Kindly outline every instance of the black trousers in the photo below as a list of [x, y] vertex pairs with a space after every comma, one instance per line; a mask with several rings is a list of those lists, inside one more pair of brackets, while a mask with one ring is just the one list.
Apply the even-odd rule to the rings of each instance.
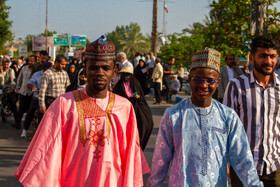
[[16, 101], [16, 97], [15, 92], [11, 92], [13, 93], [5, 94], [5, 98], [6, 96], [8, 101], [8, 105], [9, 105], [12, 112], [14, 116], [15, 120], [16, 121], [18, 113], [17, 112]]
[[183, 83], [183, 78], [178, 76], [178, 79], [180, 83], [180, 89], [179, 90], [181, 91]]
[[36, 111], [39, 107], [39, 105], [38, 98], [36, 97], [32, 97], [30, 105], [25, 119], [24, 124], [24, 129], [27, 130], [28, 130], [34, 117], [34, 115]]
[[[261, 176], [259, 176], [260, 180], [264, 183], [264, 187], [280, 187], [280, 169], [279, 169], [274, 172], [270, 174], [269, 175], [265, 173]], [[237, 175], [231, 166], [230, 168], [231, 186], [234, 187], [242, 187], [243, 185], [241, 181], [239, 179]]]
[[20, 126], [21, 126], [21, 122], [24, 112], [25, 114], [28, 110], [31, 102], [32, 96], [27, 96], [20, 94], [19, 95], [19, 106], [18, 115], [16, 119], [16, 123]]
[[154, 83], [154, 91], [156, 102], [160, 103], [161, 101], [161, 94], [160, 87], [161, 83], [155, 82]]
[[[52, 103], [56, 98], [48, 96], [45, 96], [45, 101], [46, 109], [48, 109]], [[41, 112], [39, 116], [39, 120], [40, 122], [43, 117], [45, 115], [42, 113]]]

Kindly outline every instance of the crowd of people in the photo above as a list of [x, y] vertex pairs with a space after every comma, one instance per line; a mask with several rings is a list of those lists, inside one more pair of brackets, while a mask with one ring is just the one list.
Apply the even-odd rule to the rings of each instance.
[[124, 52], [115, 53], [115, 44], [106, 44], [101, 38], [87, 45], [83, 61], [79, 63], [75, 58], [70, 64], [63, 55], [58, 55], [53, 62], [49, 62], [46, 51], [41, 51], [39, 57], [31, 55], [19, 70], [18, 77], [10, 65], [10, 61], [3, 59], [0, 76], [1, 84], [12, 87], [11, 102], [16, 103], [16, 92], [19, 98], [19, 111], [15, 104], [12, 108], [16, 123], [12, 126], [20, 129], [23, 113], [27, 111], [22, 137], [26, 137], [29, 122], [35, 109], [41, 112], [41, 122], [23, 159], [15, 174], [25, 186], [144, 186], [142, 174], [151, 172], [146, 186], [162, 186], [169, 170], [169, 186], [227, 186], [230, 177], [232, 186], [280, 186], [279, 112], [280, 78], [275, 72], [278, 57], [279, 43], [269, 36], [258, 36], [253, 39], [249, 58], [252, 65], [243, 72], [237, 65], [234, 54], [227, 54], [225, 58], [226, 66], [220, 69], [221, 55], [216, 49], [207, 48], [202, 51], [196, 51], [192, 57], [188, 79], [192, 93], [190, 97], [166, 109], [160, 124], [150, 171], [143, 153], [153, 129], [152, 113], [144, 96], [150, 93], [150, 88], [154, 89], [155, 104], [160, 104], [164, 100], [169, 103], [172, 94], [177, 94], [182, 88], [184, 69], [182, 65], [174, 72], [175, 57], [171, 57], [166, 64], [152, 53], [146, 56], [138, 52], [130, 62]]

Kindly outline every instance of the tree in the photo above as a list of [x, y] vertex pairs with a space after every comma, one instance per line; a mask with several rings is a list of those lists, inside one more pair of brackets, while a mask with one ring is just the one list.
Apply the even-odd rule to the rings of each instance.
[[[249, 45], [251, 40], [255, 35], [250, 32], [250, 27], [251, 23], [250, 16], [251, 0], [237, 0], [233, 1], [225, 0], [220, 0], [216, 1], [213, 1], [210, 7], [212, 8], [210, 12], [209, 17], [210, 22], [205, 31], [205, 41], [206, 46], [214, 48], [221, 52], [222, 56], [228, 53], [232, 53], [236, 55], [240, 55], [246, 57], [249, 51]], [[271, 24], [275, 24], [276, 18], [273, 18], [271, 15], [273, 11], [268, 8], [268, 16], [270, 21], [267, 24], [269, 28]], [[277, 1], [274, 0], [266, 0], [270, 6]]]
[[13, 41], [13, 35], [11, 31], [10, 30], [11, 24], [12, 26], [12, 21], [10, 21], [8, 20], [9, 16], [9, 12], [10, 7], [6, 5], [6, 0], [0, 0], [0, 50], [2, 54], [4, 50], [4, 45], [6, 41]]
[[148, 52], [150, 49], [148, 45], [150, 44], [150, 40], [144, 36], [142, 35], [140, 26], [136, 23], [130, 23], [130, 25], [123, 26], [117, 26], [115, 30], [111, 32], [106, 34], [107, 41], [110, 43], [114, 43], [115, 45], [116, 52], [125, 51], [127, 54], [128, 58], [132, 58], [135, 53], [135, 51], [138, 52]]
[[170, 43], [160, 48], [160, 53], [159, 51], [158, 55], [161, 59], [163, 62], [167, 62], [170, 58], [170, 57], [174, 57], [176, 59], [175, 64], [177, 66], [182, 63], [184, 67], [189, 67], [191, 63], [192, 54], [193, 54], [195, 50], [203, 50], [204, 48], [204, 39], [203, 35], [199, 35], [183, 36], [179, 34], [174, 34], [168, 36]]
[[149, 46], [145, 40], [141, 33], [137, 32], [128, 32], [124, 34], [125, 38], [121, 39], [120, 38], [120, 43], [122, 47], [121, 50], [125, 52], [130, 57], [134, 57], [136, 53], [140, 51], [145, 53], [149, 52]]

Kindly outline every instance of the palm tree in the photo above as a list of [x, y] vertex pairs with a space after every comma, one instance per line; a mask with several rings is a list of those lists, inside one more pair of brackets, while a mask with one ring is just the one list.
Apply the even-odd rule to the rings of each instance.
[[124, 34], [124, 39], [121, 39], [119, 40], [122, 47], [122, 51], [126, 52], [127, 55], [131, 57], [134, 57], [137, 51], [138, 52], [148, 52], [149, 50], [149, 46], [140, 32], [127, 32], [125, 33]]

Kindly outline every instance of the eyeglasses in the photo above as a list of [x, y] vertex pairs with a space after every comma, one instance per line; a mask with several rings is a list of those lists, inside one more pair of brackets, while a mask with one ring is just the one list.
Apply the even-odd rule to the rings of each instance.
[[192, 80], [197, 84], [202, 84], [200, 83], [204, 82], [208, 85], [211, 85], [219, 81], [217, 80], [215, 80], [211, 78], [204, 79], [200, 77], [191, 77]]

